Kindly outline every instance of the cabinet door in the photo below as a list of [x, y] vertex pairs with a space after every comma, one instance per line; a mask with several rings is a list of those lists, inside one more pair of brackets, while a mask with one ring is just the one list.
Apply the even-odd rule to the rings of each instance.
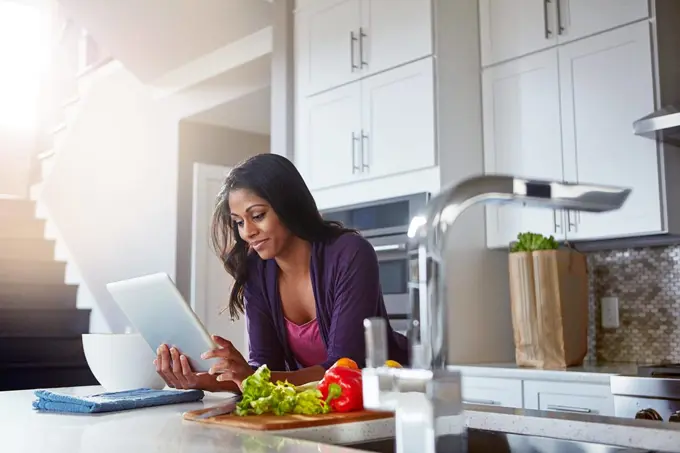
[[432, 54], [432, 0], [364, 0], [363, 4], [361, 45], [362, 75], [373, 74]]
[[523, 408], [522, 385], [522, 381], [517, 379], [492, 378], [472, 376], [462, 376], [462, 393], [463, 403], [490, 406], [497, 406], [519, 408]]
[[524, 380], [524, 408], [530, 409], [584, 414], [614, 416], [614, 404], [609, 385], [574, 383], [546, 381], [536, 381]]
[[631, 128], [634, 121], [654, 110], [654, 86], [649, 23], [641, 22], [568, 44], [560, 48], [560, 73], [565, 173], [566, 180], [632, 188], [632, 193], [620, 210], [602, 214], [570, 213], [566, 235], [574, 240], [616, 237], [658, 232], [662, 230], [662, 219], [658, 156], [656, 142], [633, 134]]
[[361, 152], [362, 173], [367, 177], [379, 177], [433, 166], [435, 161], [434, 90], [433, 79], [433, 61], [429, 58], [402, 67], [367, 78], [362, 81], [363, 130]]
[[297, 146], [300, 154], [299, 165], [304, 169], [303, 173], [312, 190], [343, 184], [355, 180], [359, 173], [359, 153], [361, 122], [361, 89], [359, 81], [309, 98], [301, 103], [300, 128]]
[[310, 95], [358, 79], [360, 70], [359, 51], [359, 28], [361, 24], [361, 0], [323, 0], [311, 7], [297, 12], [295, 20], [297, 75], [300, 81], [298, 87], [303, 95]]
[[[552, 49], [482, 70], [485, 173], [490, 174], [507, 174], [521, 177], [558, 180], [563, 180], [561, 140], [557, 49]], [[490, 205], [487, 209], [487, 246], [492, 247], [507, 247], [510, 242], [516, 239], [518, 233], [528, 231], [555, 236], [563, 240], [563, 217], [561, 212], [515, 205], [498, 206]]]
[[480, 0], [480, 30], [482, 63], [484, 66], [511, 59], [547, 48], [557, 44], [555, 0]]
[[558, 42], [563, 43], [601, 32], [645, 18], [649, 16], [649, 9], [648, 0], [557, 0], [558, 11]]

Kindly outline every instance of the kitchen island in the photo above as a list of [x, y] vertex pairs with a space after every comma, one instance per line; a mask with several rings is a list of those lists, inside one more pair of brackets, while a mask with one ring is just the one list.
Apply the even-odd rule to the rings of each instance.
[[[42, 413], [32, 410], [33, 390], [0, 392], [0, 430], [3, 453], [79, 453], [140, 452], [157, 451], [165, 453], [180, 452], [287, 452], [310, 453], [315, 452], [340, 453], [356, 451], [330, 445], [344, 445], [391, 437], [394, 433], [394, 420], [382, 420], [309, 429], [282, 431], [270, 434], [224, 428], [220, 426], [183, 420], [182, 412], [208, 407], [219, 403], [230, 394], [207, 394], [202, 402], [178, 404], [111, 413], [81, 415]], [[673, 424], [642, 420], [633, 420], [604, 417], [477, 406], [466, 406], [466, 423], [472, 428], [542, 436], [664, 451], [680, 451], [680, 429]], [[99, 386], [58, 389], [72, 394], [85, 395], [103, 391]]]

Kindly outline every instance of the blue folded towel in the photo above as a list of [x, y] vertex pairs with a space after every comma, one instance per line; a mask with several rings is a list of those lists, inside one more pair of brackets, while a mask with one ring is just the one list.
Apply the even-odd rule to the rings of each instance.
[[83, 396], [77, 396], [46, 390], [37, 390], [33, 393], [39, 398], [33, 402], [33, 408], [38, 410], [54, 412], [89, 413], [96, 413], [118, 411], [146, 407], [179, 403], [199, 401], [204, 397], [204, 392], [200, 390], [160, 390], [144, 388], [124, 391], [103, 393]]

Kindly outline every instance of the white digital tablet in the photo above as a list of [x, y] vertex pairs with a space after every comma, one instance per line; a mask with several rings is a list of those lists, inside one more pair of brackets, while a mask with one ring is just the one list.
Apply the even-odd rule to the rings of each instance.
[[201, 321], [181, 295], [170, 277], [163, 272], [120, 281], [108, 283], [106, 287], [118, 305], [138, 332], [155, 352], [161, 344], [166, 344], [170, 347], [175, 346], [186, 356], [194, 372], [206, 372], [218, 359], [200, 359], [202, 353], [217, 347]]

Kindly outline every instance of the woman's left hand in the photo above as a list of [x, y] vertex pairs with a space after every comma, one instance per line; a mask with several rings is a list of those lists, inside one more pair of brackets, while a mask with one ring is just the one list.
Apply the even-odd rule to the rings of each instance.
[[231, 342], [217, 335], [213, 335], [213, 338], [219, 347], [201, 354], [202, 359], [219, 358], [220, 360], [211, 367], [209, 371], [211, 375], [217, 375], [217, 381], [233, 381], [241, 388], [242, 381], [255, 372]]

